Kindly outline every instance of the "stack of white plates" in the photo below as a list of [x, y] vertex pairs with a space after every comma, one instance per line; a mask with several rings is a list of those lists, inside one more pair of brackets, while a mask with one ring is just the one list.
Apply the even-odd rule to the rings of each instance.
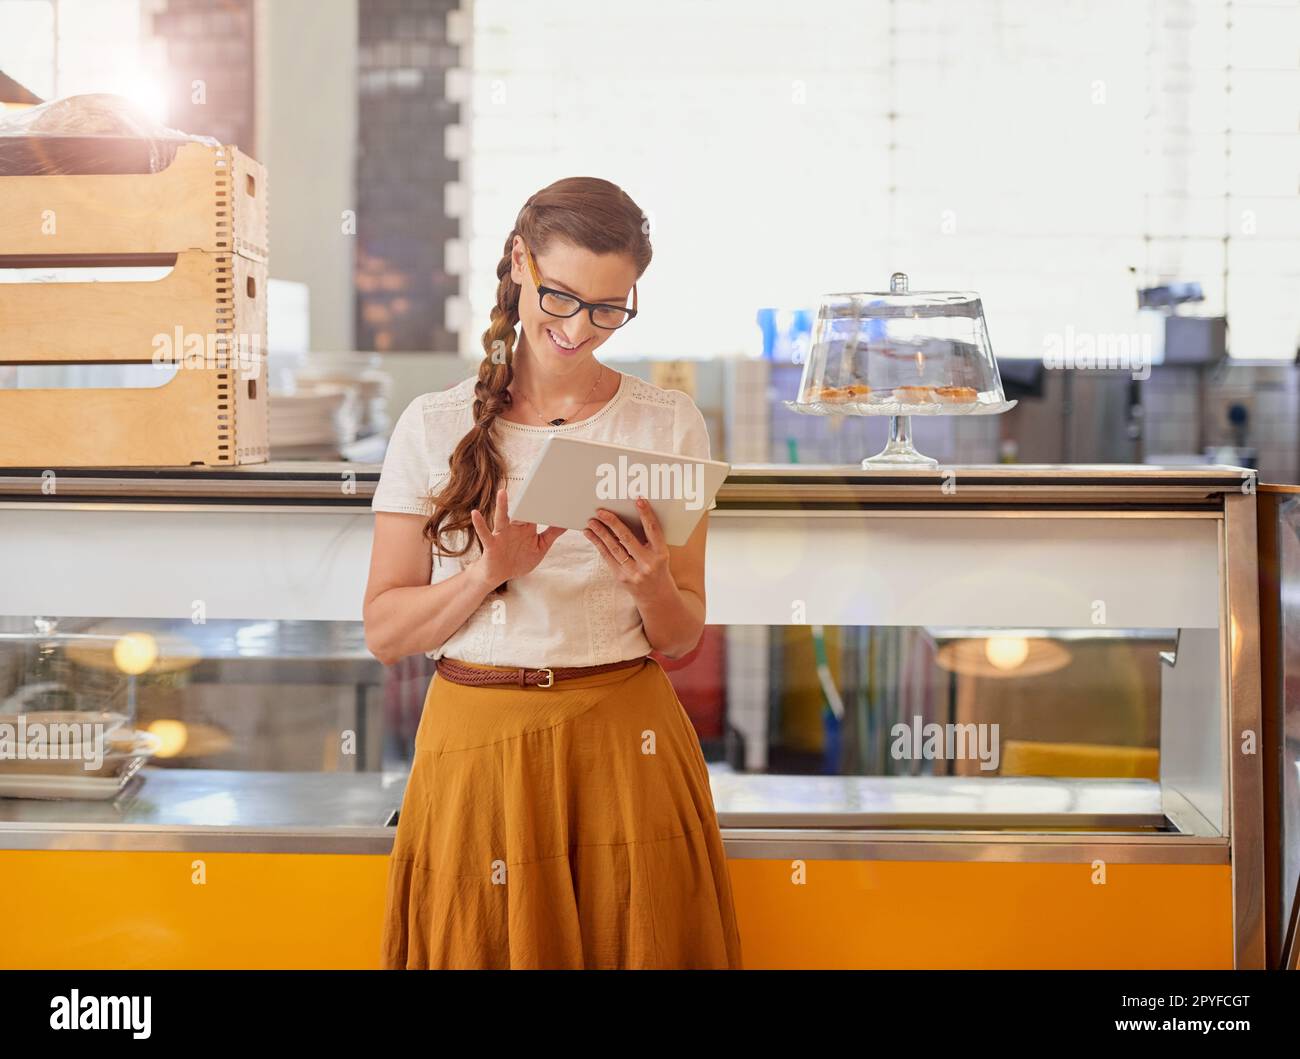
[[387, 406], [392, 387], [391, 376], [379, 368], [379, 357], [369, 354], [311, 354], [306, 363], [294, 373], [299, 387], [314, 386], [340, 387], [355, 390], [357, 403], [357, 437], [364, 437], [378, 433], [387, 433], [389, 424]]
[[292, 392], [272, 392], [270, 398], [270, 446], [272, 459], [316, 458], [337, 459], [342, 448], [355, 440], [358, 430], [357, 399], [353, 389], [341, 386], [305, 385]]

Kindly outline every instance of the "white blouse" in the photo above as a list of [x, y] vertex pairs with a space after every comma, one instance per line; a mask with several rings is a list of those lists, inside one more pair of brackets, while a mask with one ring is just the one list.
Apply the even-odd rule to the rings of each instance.
[[[491, 592], [473, 615], [428, 658], [448, 657], [481, 664], [536, 668], [595, 665], [644, 655], [651, 650], [637, 606], [580, 530], [568, 530], [556, 540], [544, 559], [528, 575], [510, 580], [508, 592]], [[497, 418], [492, 428], [504, 460], [507, 493], [512, 499], [548, 435], [559, 434], [706, 459], [711, 457], [705, 418], [685, 392], [663, 389], [623, 372], [617, 393], [591, 417], [558, 427], [520, 424]], [[445, 486], [454, 447], [473, 425], [475, 375], [446, 390], [420, 395], [404, 410], [394, 429], [372, 503], [373, 511], [429, 515], [429, 498]], [[477, 538], [463, 557], [440, 556], [433, 546], [432, 584], [456, 575], [478, 556]], [[457, 548], [472, 529], [444, 535]]]

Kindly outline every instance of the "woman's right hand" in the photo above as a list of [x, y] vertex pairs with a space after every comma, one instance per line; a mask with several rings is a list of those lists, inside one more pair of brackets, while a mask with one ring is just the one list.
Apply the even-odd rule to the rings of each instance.
[[510, 521], [507, 510], [507, 490], [503, 485], [496, 494], [494, 524], [497, 528], [495, 532], [488, 527], [487, 521], [480, 511], [472, 508], [470, 517], [482, 548], [482, 554], [471, 565], [481, 576], [491, 592], [507, 581], [528, 574], [542, 561], [556, 539], [566, 531], [564, 527], [550, 527], [542, 533], [537, 532], [537, 523]]

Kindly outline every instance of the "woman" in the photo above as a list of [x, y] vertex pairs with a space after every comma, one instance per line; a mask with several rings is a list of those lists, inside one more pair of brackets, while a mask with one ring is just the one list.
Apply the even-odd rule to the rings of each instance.
[[664, 671], [648, 654], [681, 657], [696, 647], [703, 629], [707, 513], [684, 547], [667, 547], [651, 511], [642, 504], [645, 541], [607, 511], [580, 533], [509, 521], [506, 505], [548, 435], [558, 434], [708, 458], [710, 445], [702, 416], [691, 400], [601, 365], [596, 350], [636, 314], [636, 283], [652, 257], [641, 210], [621, 189], [602, 179], [570, 177], [533, 194], [520, 211], [497, 268], [499, 284], [477, 377], [413, 401], [396, 425], [374, 500], [375, 532], [364, 614], [368, 647], [385, 664], [420, 651], [438, 659], [422, 715], [390, 865], [382, 960], [390, 968], [737, 968], [742, 960], [731, 890], [705, 764], [693, 728]]

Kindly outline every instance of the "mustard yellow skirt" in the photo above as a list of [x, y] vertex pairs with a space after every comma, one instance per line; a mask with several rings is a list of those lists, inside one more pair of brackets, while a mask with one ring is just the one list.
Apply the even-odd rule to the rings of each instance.
[[741, 952], [731, 888], [705, 764], [695, 731], [664, 670], [652, 659], [638, 666], [558, 682], [550, 688], [467, 687], [435, 675], [426, 698], [390, 863], [382, 952], [384, 968], [501, 969], [611, 969], [740, 968]]

